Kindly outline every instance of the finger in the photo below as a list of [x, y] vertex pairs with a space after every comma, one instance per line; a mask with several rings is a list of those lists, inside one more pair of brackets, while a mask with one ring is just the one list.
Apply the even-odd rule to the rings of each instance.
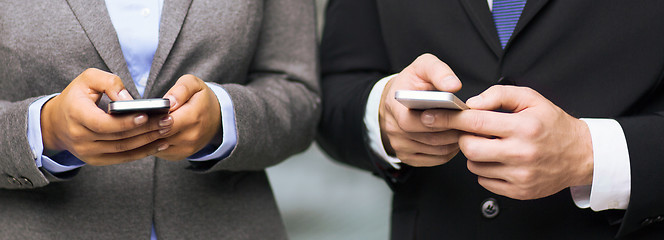
[[513, 194], [514, 192], [515, 187], [510, 183], [500, 179], [487, 178], [480, 176], [478, 176], [478, 183], [483, 187], [489, 191], [496, 194], [510, 197], [510, 194]]
[[446, 129], [433, 129], [430, 127], [426, 126], [422, 123], [421, 118], [422, 111], [416, 110], [410, 110], [405, 107], [401, 105], [391, 105], [389, 113], [385, 118], [386, 122], [386, 127], [389, 127], [388, 132], [393, 131], [410, 133], [425, 132], [438, 132]]
[[128, 131], [138, 127], [148, 122], [148, 115], [143, 113], [121, 116], [115, 116], [107, 114], [100, 109], [95, 107], [91, 109], [85, 110], [81, 108], [76, 109], [77, 113], [72, 115], [79, 123], [95, 134], [105, 134]]
[[449, 66], [432, 54], [423, 54], [416, 59], [413, 63], [406, 68], [411, 71], [419, 78], [431, 83], [437, 90], [449, 92], [455, 92], [461, 89], [462, 85], [461, 82]]
[[434, 146], [439, 146], [457, 143], [459, 139], [460, 133], [458, 130], [448, 130], [444, 131], [429, 133], [407, 133], [406, 137], [423, 144]]
[[443, 156], [437, 155], [416, 154], [408, 155], [403, 158], [399, 158], [402, 162], [411, 166], [418, 167], [428, 167], [441, 165], [446, 163], [450, 161], [458, 152], [458, 151]]
[[125, 163], [141, 159], [158, 153], [164, 151], [169, 148], [169, 144], [162, 140], [159, 140], [135, 149], [128, 151], [117, 153], [107, 153], [95, 158], [93, 165], [109, 165]]
[[196, 77], [192, 75], [185, 75], [181, 77], [176, 83], [163, 97], [170, 100], [171, 107], [170, 111], [175, 111], [192, 97], [196, 93], [203, 90], [202, 81]]
[[128, 151], [141, 147], [157, 140], [165, 136], [160, 131], [156, 130], [142, 134], [132, 137], [120, 140], [106, 141], [95, 141], [93, 144], [95, 151], [102, 153], [116, 153]]
[[500, 109], [515, 112], [519, 112], [538, 103], [546, 99], [535, 91], [529, 88], [525, 87], [499, 85], [495, 85], [478, 95], [467, 100], [467, 104], [471, 109], [488, 110], [495, 110]]
[[504, 140], [493, 138], [488, 138], [471, 134], [462, 134], [459, 138], [459, 145], [461, 150], [466, 157], [470, 160], [478, 162], [503, 162], [504, 158], [505, 147]]
[[440, 146], [435, 146], [423, 144], [406, 138], [395, 138], [390, 140], [390, 144], [395, 151], [398, 158], [403, 154], [411, 154], [418, 153], [430, 155], [446, 155], [459, 148], [457, 144], [452, 144]]
[[[84, 81], [80, 81], [88, 88], [96, 93], [105, 93], [112, 101], [129, 100], [133, 99], [124, 87], [124, 86], [121, 80], [118, 76], [98, 69], [91, 68], [84, 71], [78, 78], [82, 79]], [[96, 102], [100, 96], [97, 96], [97, 94], [93, 94], [91, 98]]]
[[101, 140], [105, 141], [118, 140], [134, 137], [143, 134], [154, 131], [158, 131], [165, 136], [169, 133], [173, 124], [173, 119], [171, 115], [150, 115], [147, 123], [126, 131], [113, 132], [109, 133], [101, 134], [97, 136], [96, 140]]
[[507, 165], [501, 163], [495, 162], [479, 162], [468, 160], [467, 165], [468, 170], [474, 174], [481, 177], [494, 179], [507, 180], [506, 175], [507, 177], [509, 169]]
[[155, 155], [156, 157], [170, 161], [178, 161], [183, 160], [197, 152], [201, 150], [199, 149], [195, 149], [195, 148], [191, 146], [181, 145], [169, 145], [171, 146], [167, 149], [156, 154]]
[[492, 136], [503, 137], [512, 135], [520, 125], [521, 117], [513, 114], [489, 111], [481, 110], [465, 110], [461, 111], [438, 109], [433, 109], [422, 112], [420, 121], [425, 126], [433, 130], [440, 131], [450, 129], [455, 129], [467, 132], [488, 136]]

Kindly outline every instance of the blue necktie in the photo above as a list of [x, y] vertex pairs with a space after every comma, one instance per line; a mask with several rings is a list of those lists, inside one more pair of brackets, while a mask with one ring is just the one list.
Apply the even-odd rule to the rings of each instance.
[[520, 16], [526, 4], [526, 0], [494, 0], [493, 3], [493, 10], [492, 8], [494, 23], [495, 23], [502, 48], [504, 48], [509, 40], [516, 26]]

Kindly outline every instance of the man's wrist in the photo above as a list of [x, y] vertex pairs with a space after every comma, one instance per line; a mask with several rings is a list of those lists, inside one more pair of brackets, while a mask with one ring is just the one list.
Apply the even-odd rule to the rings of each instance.
[[372, 151], [392, 167], [396, 169], [400, 168], [399, 164], [401, 161], [397, 158], [390, 156], [387, 152], [383, 140], [382, 132], [380, 127], [379, 116], [379, 112], [381, 100], [386, 85], [396, 74], [384, 78], [378, 81], [373, 87], [370, 93], [365, 110], [364, 122], [368, 137], [368, 143]]
[[577, 145], [579, 153], [579, 164], [574, 168], [577, 172], [576, 177], [577, 175], [576, 181], [572, 183], [572, 186], [582, 186], [591, 185], [593, 180], [594, 166], [594, 159], [593, 146], [591, 134], [590, 130], [586, 122], [577, 118], [577, 130], [576, 130], [579, 141]]
[[56, 143], [56, 139], [55, 135], [51, 131], [53, 128], [50, 120], [51, 118], [51, 114], [50, 107], [53, 103], [53, 101], [57, 96], [44, 103], [41, 109], [40, 120], [40, 130], [41, 132], [44, 151], [54, 152], [58, 152], [63, 150], [58, 147]]

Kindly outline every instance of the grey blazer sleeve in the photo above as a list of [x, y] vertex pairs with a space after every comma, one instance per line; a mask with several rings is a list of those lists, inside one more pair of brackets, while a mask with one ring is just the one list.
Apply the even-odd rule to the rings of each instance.
[[0, 188], [12, 189], [31, 188], [44, 186], [48, 184], [49, 180], [55, 180], [57, 179], [48, 173], [49, 179], [37, 168], [35, 161], [35, 157], [31, 150], [27, 137], [27, 118], [28, 108], [30, 104], [40, 97], [34, 97], [28, 99], [14, 102], [6, 101], [0, 101], [0, 129], [2, 129], [0, 136]]
[[237, 145], [228, 158], [220, 161], [207, 171], [222, 170], [260, 170], [278, 163], [291, 155], [307, 148], [312, 142], [320, 113], [320, 94], [317, 69], [314, 11], [313, 1], [308, 0], [286, 0], [282, 1], [266, 1], [264, 7], [264, 16], [259, 41], [249, 71], [247, 85], [229, 84], [222, 85], [230, 95], [234, 105], [238, 138]]

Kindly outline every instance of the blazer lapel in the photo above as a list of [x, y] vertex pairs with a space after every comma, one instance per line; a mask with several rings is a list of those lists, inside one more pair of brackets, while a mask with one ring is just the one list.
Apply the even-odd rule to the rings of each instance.
[[493, 18], [489, 8], [486, 0], [460, 0], [461, 4], [468, 15], [473, 24], [487, 44], [497, 57], [502, 56], [503, 50], [500, 43], [495, 25], [493, 21]]
[[135, 98], [139, 98], [140, 96], [132, 79], [122, 52], [116, 32], [113, 26], [104, 1], [100, 0], [95, 1], [91, 0], [67, 0], [68, 4], [91, 42], [106, 65], [111, 72], [119, 76], [122, 80], [125, 87]]
[[160, 23], [159, 36], [159, 42], [151, 67], [146, 88], [143, 96], [149, 96], [155, 83], [156, 79], [164, 64], [179, 34], [185, 18], [189, 10], [192, 0], [174, 0], [172, 1], [164, 1]]
[[[550, 0], [528, 0], [522, 13], [520, 17], [516, 27], [511, 37], [510, 42], [514, 40], [518, 35], [527, 25], [540, 11]], [[508, 43], [506, 48], [512, 44]]]

